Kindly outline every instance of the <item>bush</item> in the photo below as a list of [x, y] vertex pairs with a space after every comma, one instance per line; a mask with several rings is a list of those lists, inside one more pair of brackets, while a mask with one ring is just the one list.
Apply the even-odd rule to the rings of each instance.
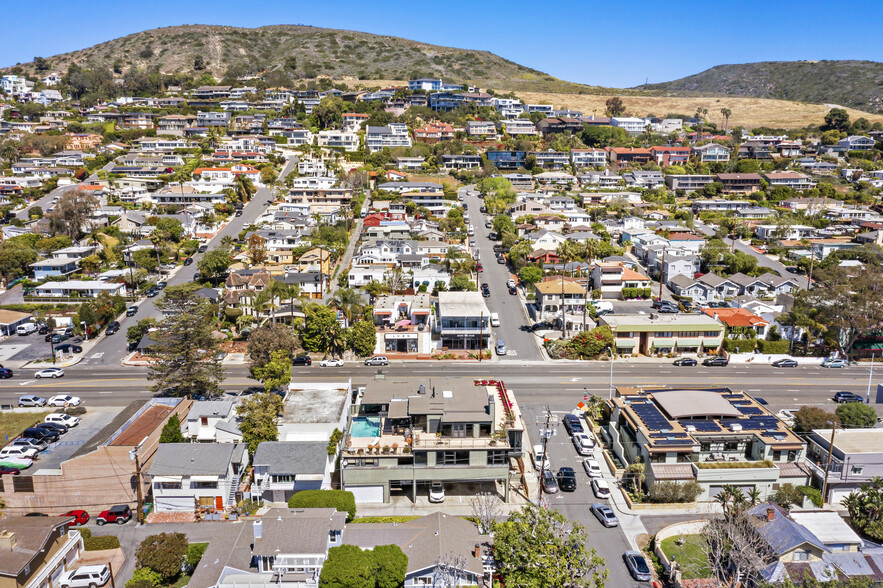
[[347, 522], [351, 521], [355, 518], [356, 512], [356, 506], [353, 493], [348, 491], [340, 490], [304, 490], [293, 495], [288, 502], [288, 508], [334, 508], [339, 511], [347, 513]]
[[90, 529], [83, 527], [77, 530], [79, 530], [81, 535], [82, 536], [84, 540], [92, 537], [92, 532]]
[[120, 548], [120, 543], [118, 537], [110, 535], [112, 536], [91, 536], [87, 538], [84, 535], [84, 551], [97, 551]]
[[732, 339], [724, 338], [722, 346], [724, 350], [735, 354], [737, 347], [740, 353], [752, 352], [757, 346], [757, 339]]
[[263, 502], [258, 500], [251, 499], [247, 500], [244, 500], [239, 503], [239, 507], [240, 511], [249, 515], [252, 515], [263, 506]]
[[182, 561], [188, 546], [186, 535], [182, 533], [163, 533], [147, 537], [140, 545], [136, 552], [136, 559], [138, 567], [146, 567], [158, 573], [166, 583], [178, 576], [181, 571]]
[[[786, 509], [794, 505], [802, 505], [805, 494], [801, 489], [789, 483], [786, 483], [779, 486], [779, 488], [774, 492], [770, 498], [775, 503]], [[821, 496], [819, 492], [819, 497]]]
[[74, 416], [80, 416], [85, 415], [87, 411], [86, 407], [80, 406], [75, 406], [77, 407], [72, 407], [57, 411], [57, 412], [61, 413], [65, 413]]
[[877, 414], [875, 409], [868, 404], [858, 403], [846, 403], [839, 406], [835, 411], [836, 416], [840, 419], [841, 425], [845, 428], [871, 428], [875, 426], [877, 421]]
[[757, 340], [757, 346], [762, 354], [787, 354], [791, 343], [787, 340], [778, 340], [774, 341], [770, 340]]
[[702, 491], [701, 485], [694, 481], [682, 483], [671, 481], [659, 481], [651, 485], [649, 492], [649, 501], [659, 503], [677, 503], [694, 502]]
[[819, 489], [814, 488], [810, 486], [799, 486], [798, 488], [803, 494], [803, 495], [811, 500], [815, 506], [822, 508], [823, 504], [821, 493]]
[[131, 579], [126, 584], [126, 588], [135, 588], [156, 587], [162, 585], [162, 576], [149, 568], [145, 567], [142, 567], [135, 570]]
[[209, 544], [210, 543], [205, 542], [199, 543], [192, 543], [188, 545], [185, 555], [185, 564], [191, 568], [195, 568], [198, 564], [203, 556]]

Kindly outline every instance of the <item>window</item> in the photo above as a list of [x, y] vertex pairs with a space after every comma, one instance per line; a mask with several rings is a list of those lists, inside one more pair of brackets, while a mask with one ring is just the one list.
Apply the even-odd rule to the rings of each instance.
[[439, 465], [469, 465], [469, 451], [445, 451], [439, 453], [437, 457], [437, 461]]
[[182, 489], [182, 482], [154, 482], [154, 489], [165, 490], [171, 490]]
[[294, 476], [290, 475], [271, 475], [271, 479], [273, 483], [290, 483], [294, 481]]
[[863, 465], [853, 465], [851, 468], [851, 473], [854, 475], [862, 475], [863, 471]]
[[492, 450], [488, 452], [487, 465], [505, 465], [508, 460], [507, 454], [507, 450]]
[[809, 552], [805, 550], [794, 550], [792, 561], [807, 561], [809, 558]]
[[206, 482], [198, 482], [190, 481], [190, 489], [218, 489], [218, 481]]

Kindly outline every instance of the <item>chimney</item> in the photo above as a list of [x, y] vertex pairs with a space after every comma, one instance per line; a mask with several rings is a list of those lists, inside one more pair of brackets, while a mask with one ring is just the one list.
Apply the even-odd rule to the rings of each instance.
[[255, 521], [253, 524], [253, 536], [255, 541], [262, 538], [262, 527], [263, 521]]
[[474, 547], [474, 557], [477, 559], [481, 559], [481, 545], [479, 544], [475, 544]]
[[773, 521], [775, 518], [775, 508], [771, 507], [767, 507], [766, 512], [766, 517], [767, 521]]
[[11, 551], [16, 547], [17, 541], [15, 532], [6, 530], [3, 530], [0, 534], [0, 548], [7, 549]]

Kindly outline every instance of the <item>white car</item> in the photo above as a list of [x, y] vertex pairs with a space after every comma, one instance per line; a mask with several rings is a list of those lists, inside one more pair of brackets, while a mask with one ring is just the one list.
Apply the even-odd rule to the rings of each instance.
[[11, 442], [10, 446], [20, 446], [33, 449], [37, 452], [43, 451], [49, 447], [49, 442], [39, 439], [20, 437]]
[[602, 499], [610, 497], [610, 489], [609, 485], [607, 481], [600, 478], [594, 478], [592, 481], [592, 488], [594, 493], [597, 498]]
[[551, 465], [547, 455], [544, 455], [543, 448], [544, 447], [540, 444], [533, 446], [533, 457], [535, 466], [537, 470], [543, 469], [549, 471], [547, 470], [551, 470]]
[[592, 436], [586, 433], [575, 433], [572, 437], [572, 441], [579, 455], [584, 456], [590, 456], [595, 446], [595, 442]]
[[39, 371], [35, 373], [35, 378], [39, 379], [42, 378], [56, 378], [64, 376], [64, 370], [60, 368], [48, 368]]
[[0, 459], [11, 458], [9, 457], [22, 458], [29, 458], [34, 459], [38, 452], [35, 448], [18, 445], [11, 445], [0, 450]]
[[106, 585], [110, 580], [110, 574], [108, 566], [104, 565], [89, 565], [82, 566], [77, 569], [65, 572], [59, 577], [58, 581], [61, 588], [95, 588]]
[[429, 503], [443, 503], [445, 499], [445, 492], [443, 483], [437, 481], [431, 483], [429, 491]]
[[584, 468], [589, 477], [594, 478], [602, 477], [602, 473], [599, 462], [593, 459], [584, 459], [583, 464]]
[[78, 425], [80, 421], [79, 417], [74, 416], [63, 413], [53, 413], [48, 415], [44, 418], [44, 422], [49, 423], [55, 423], [65, 425], [70, 428]]
[[81, 403], [81, 399], [78, 397], [67, 395], [58, 395], [49, 399], [47, 403], [48, 406], [62, 407], [73, 406], [79, 406]]
[[344, 367], [344, 360], [337, 358], [332, 358], [330, 359], [325, 359], [320, 362], [320, 367]]

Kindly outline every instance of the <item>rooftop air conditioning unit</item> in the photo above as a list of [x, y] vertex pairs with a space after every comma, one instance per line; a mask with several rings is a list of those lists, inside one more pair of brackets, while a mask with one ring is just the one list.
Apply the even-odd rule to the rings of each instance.
[[685, 429], [688, 433], [692, 433], [696, 432], [696, 427], [693, 425], [686, 425]]
[[730, 429], [735, 432], [742, 431], [742, 426], [743, 425], [736, 423], [730, 425]]

